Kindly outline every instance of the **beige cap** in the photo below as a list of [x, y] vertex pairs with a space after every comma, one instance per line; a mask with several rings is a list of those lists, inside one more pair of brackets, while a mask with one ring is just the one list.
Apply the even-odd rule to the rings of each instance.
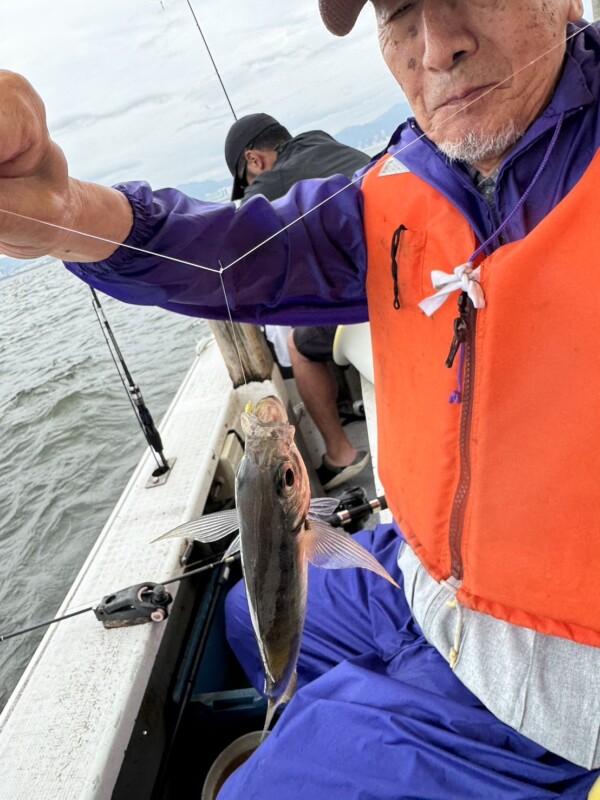
[[321, 16], [325, 25], [330, 32], [339, 36], [343, 36], [347, 34], [352, 30], [361, 10], [366, 3], [366, 0], [319, 0], [319, 5]]

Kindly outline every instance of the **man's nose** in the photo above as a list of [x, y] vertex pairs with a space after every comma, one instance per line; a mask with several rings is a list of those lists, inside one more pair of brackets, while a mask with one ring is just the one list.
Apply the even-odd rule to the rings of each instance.
[[422, 7], [422, 32], [424, 48], [423, 65], [426, 69], [437, 71], [449, 71], [458, 63], [477, 50], [477, 39], [467, 22], [462, 16], [459, 5], [445, 0], [424, 0]]

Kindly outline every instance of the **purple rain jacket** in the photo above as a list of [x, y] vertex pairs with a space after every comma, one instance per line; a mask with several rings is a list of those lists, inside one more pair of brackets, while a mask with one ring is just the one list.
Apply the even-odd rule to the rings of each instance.
[[[315, 325], [363, 322], [368, 319], [365, 280], [367, 262], [360, 185], [341, 175], [325, 179], [298, 182], [284, 198], [271, 202], [258, 195], [238, 209], [232, 204], [215, 204], [192, 199], [174, 189], [153, 190], [141, 181], [117, 186], [128, 197], [134, 212], [134, 224], [125, 245], [149, 251], [155, 255], [141, 254], [122, 245], [107, 261], [86, 264], [66, 263], [67, 268], [94, 287], [124, 302], [159, 306], [179, 313], [215, 319], [228, 318], [218, 271], [222, 265], [228, 301], [234, 320], [266, 324]], [[504, 229], [502, 242], [520, 240], [569, 192], [585, 171], [600, 144], [600, 28], [597, 24], [580, 32], [568, 41], [562, 75], [549, 105], [501, 165], [495, 190], [496, 218], [477, 190], [467, 170], [458, 162], [451, 164], [422, 133], [412, 118], [398, 128], [389, 146], [410, 170], [436, 188], [462, 211], [480, 241], [485, 241], [516, 206], [534, 176], [561, 115], [565, 117], [552, 156], [526, 201]], [[569, 35], [577, 32], [579, 26], [569, 25]]]

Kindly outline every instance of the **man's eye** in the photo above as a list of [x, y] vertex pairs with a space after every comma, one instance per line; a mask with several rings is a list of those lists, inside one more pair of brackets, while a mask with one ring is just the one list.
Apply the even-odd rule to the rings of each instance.
[[412, 2], [406, 2], [408, 3], [403, 3], [397, 8], [392, 13], [389, 18], [389, 21], [393, 20], [400, 17], [406, 13], [409, 9], [413, 7], [414, 3]]

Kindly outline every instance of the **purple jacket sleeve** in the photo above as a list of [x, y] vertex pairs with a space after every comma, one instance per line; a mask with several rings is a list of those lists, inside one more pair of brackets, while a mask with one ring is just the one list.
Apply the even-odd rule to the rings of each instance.
[[[368, 319], [365, 290], [366, 253], [360, 188], [341, 175], [327, 179], [300, 182], [284, 197], [271, 203], [259, 195], [236, 210], [233, 204], [214, 204], [193, 199], [172, 188], [153, 192], [146, 183], [130, 183], [116, 187], [128, 196], [134, 212], [134, 225], [126, 242], [106, 261], [95, 263], [66, 263], [68, 269], [94, 287], [127, 303], [158, 306], [181, 313], [215, 319], [228, 319], [223, 283], [233, 317], [237, 321], [300, 325], [310, 325], [361, 322]], [[224, 267], [221, 280], [220, 265]]]

